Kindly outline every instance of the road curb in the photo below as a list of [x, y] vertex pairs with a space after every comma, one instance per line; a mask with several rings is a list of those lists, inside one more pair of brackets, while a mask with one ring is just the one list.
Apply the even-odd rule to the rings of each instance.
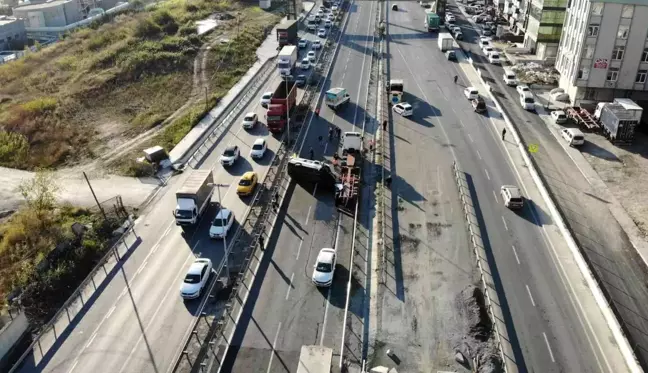
[[581, 273], [585, 279], [587, 285], [591, 290], [596, 302], [604, 317], [625, 360], [627, 365], [631, 372], [643, 372], [633, 351], [628, 340], [624, 334], [622, 329], [603, 293], [595, 279], [594, 276], [581, 253], [579, 248], [559, 212], [557, 207], [540, 177], [535, 165], [530, 158], [524, 146], [516, 126], [510, 119], [503, 109], [499, 101], [492, 92], [489, 84], [485, 82], [479, 70], [473, 66], [473, 62], [471, 58], [466, 58], [479, 77], [483, 85], [487, 88], [489, 97], [495, 104], [497, 109], [504, 120], [509, 131], [512, 133], [519, 151], [538, 189], [549, 209], [553, 220], [555, 221], [569, 248]]

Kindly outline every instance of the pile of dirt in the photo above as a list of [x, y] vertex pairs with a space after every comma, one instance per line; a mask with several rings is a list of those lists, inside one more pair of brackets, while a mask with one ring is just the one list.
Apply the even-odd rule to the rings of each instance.
[[454, 348], [473, 362], [470, 365], [479, 373], [497, 373], [504, 372], [503, 365], [493, 334], [493, 326], [486, 307], [484, 295], [481, 288], [472, 285], [467, 287], [458, 294], [455, 299], [456, 307], [461, 317], [465, 320], [462, 341]]
[[524, 83], [531, 84], [556, 85], [560, 76], [558, 72], [552, 67], [543, 66], [534, 62], [529, 63], [522, 63], [514, 65], [511, 68], [516, 74], [519, 80]]

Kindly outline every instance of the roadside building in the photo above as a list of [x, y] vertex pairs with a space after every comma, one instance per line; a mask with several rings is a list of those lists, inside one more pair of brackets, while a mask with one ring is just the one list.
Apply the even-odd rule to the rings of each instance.
[[22, 50], [27, 40], [24, 21], [23, 20], [6, 16], [0, 16], [0, 51], [5, 50]]
[[54, 0], [46, 3], [24, 5], [13, 9], [13, 13], [14, 17], [24, 19], [26, 28], [29, 29], [47, 27], [62, 27], [80, 21], [84, 18], [76, 0]]
[[506, 0], [503, 7], [500, 7], [508, 17], [509, 25], [512, 32], [518, 35], [524, 34], [523, 48], [527, 49], [527, 52], [536, 56], [535, 60], [551, 63], [555, 60], [561, 35], [563, 29], [568, 0]]
[[559, 84], [569, 95], [573, 104], [587, 106], [598, 102], [611, 101], [617, 97], [630, 98], [640, 103], [648, 99], [648, 0], [573, 0], [567, 12], [567, 16], [559, 47], [556, 67], [561, 75]]

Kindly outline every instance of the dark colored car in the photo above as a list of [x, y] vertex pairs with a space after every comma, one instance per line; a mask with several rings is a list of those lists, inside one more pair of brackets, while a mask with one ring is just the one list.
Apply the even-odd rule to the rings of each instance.
[[474, 109], [475, 112], [479, 113], [483, 113], [487, 111], [487, 108], [485, 102], [481, 96], [480, 95], [477, 99], [473, 99], [472, 101], [472, 105]]
[[307, 79], [305, 75], [298, 75], [295, 80], [295, 84], [299, 87], [301, 87], [305, 86], [306, 82]]
[[457, 61], [457, 59], [456, 52], [454, 50], [450, 50], [446, 52], [446, 56], [449, 61]]
[[391, 8], [393, 11], [398, 11], [398, 7], [397, 4], [393, 4]]

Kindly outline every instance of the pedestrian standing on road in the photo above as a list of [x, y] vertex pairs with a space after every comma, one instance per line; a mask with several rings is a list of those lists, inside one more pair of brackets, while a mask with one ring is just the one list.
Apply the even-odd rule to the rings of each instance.
[[338, 140], [341, 136], [341, 130], [338, 126], [338, 128], [336, 128], [336, 133]]
[[310, 159], [313, 160], [314, 160], [314, 151], [312, 147], [310, 147], [309, 151]]
[[265, 246], [264, 248], [264, 239], [262, 234], [260, 235], [259, 235], [258, 239], [258, 243], [261, 250], [264, 250]]
[[318, 136], [318, 140], [321, 147], [322, 146], [324, 145], [323, 139], [323, 136], [319, 135], [321, 136]]
[[454, 77], [454, 83], [457, 84], [458, 77], [456, 74]]
[[319, 112], [320, 112], [319, 108], [316, 108], [314, 112], [317, 118], [318, 116], [319, 118]]
[[502, 140], [505, 140], [506, 130], [506, 129], [505, 127], [502, 131]]
[[387, 126], [387, 120], [384, 120], [382, 124], [383, 132], [386, 132]]
[[334, 131], [332, 127], [330, 127], [328, 131], [328, 137], [329, 141], [332, 140]]

